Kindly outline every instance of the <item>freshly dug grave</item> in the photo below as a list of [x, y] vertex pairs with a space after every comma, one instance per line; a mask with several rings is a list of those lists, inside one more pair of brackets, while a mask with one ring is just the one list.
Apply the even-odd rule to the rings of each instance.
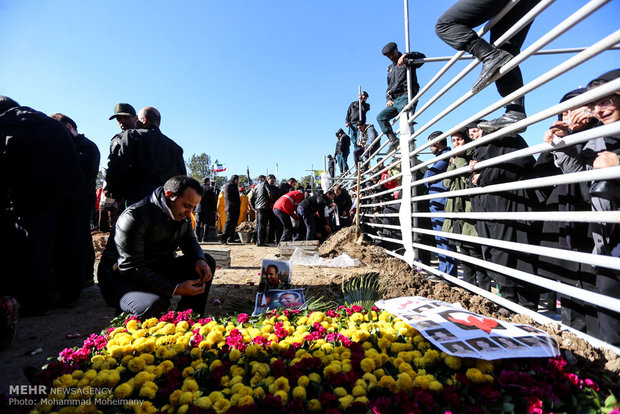
[[245, 221], [236, 227], [236, 231], [239, 232], [254, 232], [256, 228], [256, 222], [254, 221]]

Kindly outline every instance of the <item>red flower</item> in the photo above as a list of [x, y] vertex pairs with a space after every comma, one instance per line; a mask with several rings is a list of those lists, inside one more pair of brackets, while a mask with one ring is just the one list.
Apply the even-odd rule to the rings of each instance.
[[242, 324], [243, 324], [249, 321], [249, 315], [245, 313], [240, 313], [237, 318], [238, 322]]

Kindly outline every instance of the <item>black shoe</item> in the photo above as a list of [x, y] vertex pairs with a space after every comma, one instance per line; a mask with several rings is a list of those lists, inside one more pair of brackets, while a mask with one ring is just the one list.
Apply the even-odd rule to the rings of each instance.
[[[500, 117], [494, 119], [490, 121], [480, 122], [477, 126], [485, 132], [488, 133], [494, 132], [526, 118], [526, 114], [523, 112], [508, 110]], [[524, 127], [514, 132], [520, 133], [525, 131], [527, 127]]]
[[496, 75], [500, 68], [510, 61], [514, 57], [510, 53], [500, 49], [496, 49], [494, 53], [491, 54], [483, 60], [483, 66], [479, 77], [472, 87], [472, 93], [476, 94], [489, 85], [491, 78]]
[[226, 245], [229, 243], [225, 240], [221, 240], [220, 243], [222, 245]]

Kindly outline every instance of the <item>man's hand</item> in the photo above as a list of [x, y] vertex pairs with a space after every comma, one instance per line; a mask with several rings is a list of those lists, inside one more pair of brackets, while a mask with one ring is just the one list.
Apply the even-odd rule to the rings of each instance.
[[593, 168], [597, 169], [617, 166], [620, 165], [619, 155], [609, 151], [604, 151], [599, 153], [597, 157], [593, 163]]
[[206, 283], [204, 282], [209, 282], [212, 278], [212, 274], [210, 268], [205, 260], [201, 259], [196, 262], [195, 267], [196, 272], [200, 277], [201, 282]]
[[403, 66], [404, 65], [405, 55], [406, 54], [402, 54], [399, 58], [397, 62], [398, 67], [399, 66]]
[[198, 279], [193, 280], [187, 280], [179, 284], [176, 289], [175, 292], [176, 295], [187, 296], [193, 296], [201, 294], [205, 291], [205, 283]]
[[549, 130], [551, 133], [558, 137], [562, 138], [568, 135], [569, 133], [569, 125], [567, 122], [563, 121], [555, 121], [551, 126]]
[[394, 106], [392, 105], [394, 104], [392, 100], [388, 100], [386, 104], [387, 108], [388, 107]]
[[332, 232], [332, 230], [330, 226], [329, 225], [325, 225], [325, 229], [328, 234], [331, 234]]
[[481, 173], [475, 173], [474, 175], [473, 173], [472, 179], [472, 183], [477, 186], [478, 185], [478, 181], [480, 174]]
[[569, 118], [570, 122], [570, 126], [572, 130], [577, 132], [583, 130], [589, 123], [594, 116], [591, 112], [584, 107], [584, 109], [575, 110], [570, 112]]
[[471, 160], [469, 164], [469, 167], [472, 171], [475, 167], [475, 165], [479, 162], [476, 160]]
[[345, 123], [345, 127], [349, 127], [349, 123]]

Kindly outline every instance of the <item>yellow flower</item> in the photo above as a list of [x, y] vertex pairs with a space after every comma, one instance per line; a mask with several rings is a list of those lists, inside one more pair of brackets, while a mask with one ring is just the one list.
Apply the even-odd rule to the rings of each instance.
[[309, 374], [308, 377], [310, 380], [316, 383], [321, 383], [321, 376], [317, 373], [313, 372]]
[[274, 396], [279, 396], [281, 399], [282, 405], [285, 405], [288, 401], [288, 393], [285, 391], [281, 390], [274, 393]]
[[201, 409], [206, 410], [210, 409], [212, 405], [210, 398], [206, 396], [202, 396], [195, 400], [194, 403], [197, 407]]
[[294, 398], [298, 398], [302, 400], [305, 400], [306, 398], [306, 392], [305, 388], [301, 386], [298, 386], [294, 388], [292, 393]]
[[308, 409], [311, 411], [321, 411], [322, 408], [321, 405], [320, 401], [317, 399], [313, 399], [308, 402]]
[[366, 389], [365, 387], [360, 385], [357, 385], [353, 387], [352, 392], [351, 394], [355, 397], [366, 395]]
[[346, 396], [348, 394], [345, 388], [341, 387], [338, 387], [333, 390], [334, 394], [339, 398]]
[[184, 378], [186, 378], [190, 376], [194, 373], [195, 369], [190, 366], [191, 367], [186, 367], [182, 372], [183, 379]]
[[346, 409], [354, 400], [354, 397], [350, 395], [347, 395], [339, 399], [340, 405], [344, 408]]
[[448, 355], [444, 360], [445, 365], [446, 365], [453, 370], [459, 370], [461, 366], [461, 360], [459, 357]]
[[485, 382], [485, 379], [483, 374], [479, 369], [475, 368], [471, 368], [466, 371], [466, 377], [470, 380], [475, 383], [481, 383]]
[[396, 386], [399, 391], [409, 392], [413, 387], [413, 382], [409, 374], [405, 373], [400, 373], [402, 374], [398, 374], [398, 379], [396, 382]]
[[126, 329], [130, 332], [132, 332], [138, 329], [138, 321], [135, 319], [131, 319], [126, 325]]
[[189, 391], [185, 391], [184, 393], [183, 391], [179, 398], [179, 404], [184, 405], [184, 404], [188, 404], [188, 405], [193, 403], [194, 399], [193, 393]]
[[140, 357], [136, 357], [131, 359], [127, 365], [127, 366], [131, 371], [136, 373], [141, 371], [145, 369], [146, 365], [147, 365], [144, 359]]
[[232, 349], [229, 354], [229, 358], [231, 362], [235, 363], [239, 360], [241, 356], [241, 352], [237, 349]]
[[187, 391], [191, 392], [196, 391], [200, 388], [199, 387], [196, 381], [192, 378], [186, 378], [183, 383], [182, 387], [182, 391]]
[[388, 375], [383, 375], [385, 376], [382, 376], [377, 384], [378, 386], [383, 387], [390, 389], [390, 391], [395, 392], [397, 388], [396, 382], [393, 377], [392, 377]]
[[254, 404], [254, 399], [249, 395], [244, 395], [239, 398], [238, 406], [244, 406]]
[[476, 368], [485, 374], [488, 374], [493, 372], [493, 362], [480, 359], [476, 359]]
[[139, 396], [144, 397], [150, 399], [154, 399], [157, 393], [158, 389], [157, 385], [153, 382], [152, 381], [148, 381], [143, 384], [140, 390], [139, 395]]
[[361, 367], [364, 372], [371, 372], [376, 368], [375, 363], [375, 361], [371, 358], [365, 358], [360, 362]]
[[431, 381], [429, 385], [429, 390], [437, 392], [442, 390], [443, 389], [443, 385], [438, 381], [434, 380], [436, 381]]
[[153, 380], [155, 376], [144, 371], [142, 371], [137, 374], [134, 378], [134, 384], [136, 387], [140, 387], [145, 383]]
[[303, 375], [299, 377], [297, 382], [299, 386], [304, 387], [304, 388], [308, 386], [310, 381], [309, 377], [304, 375]]
[[289, 380], [285, 377], [278, 377], [273, 384], [275, 391], [281, 391], [288, 392], [290, 389]]
[[114, 391], [114, 394], [116, 398], [122, 399], [128, 396], [132, 393], [133, 389], [131, 385], [127, 383], [123, 383], [116, 387]]

